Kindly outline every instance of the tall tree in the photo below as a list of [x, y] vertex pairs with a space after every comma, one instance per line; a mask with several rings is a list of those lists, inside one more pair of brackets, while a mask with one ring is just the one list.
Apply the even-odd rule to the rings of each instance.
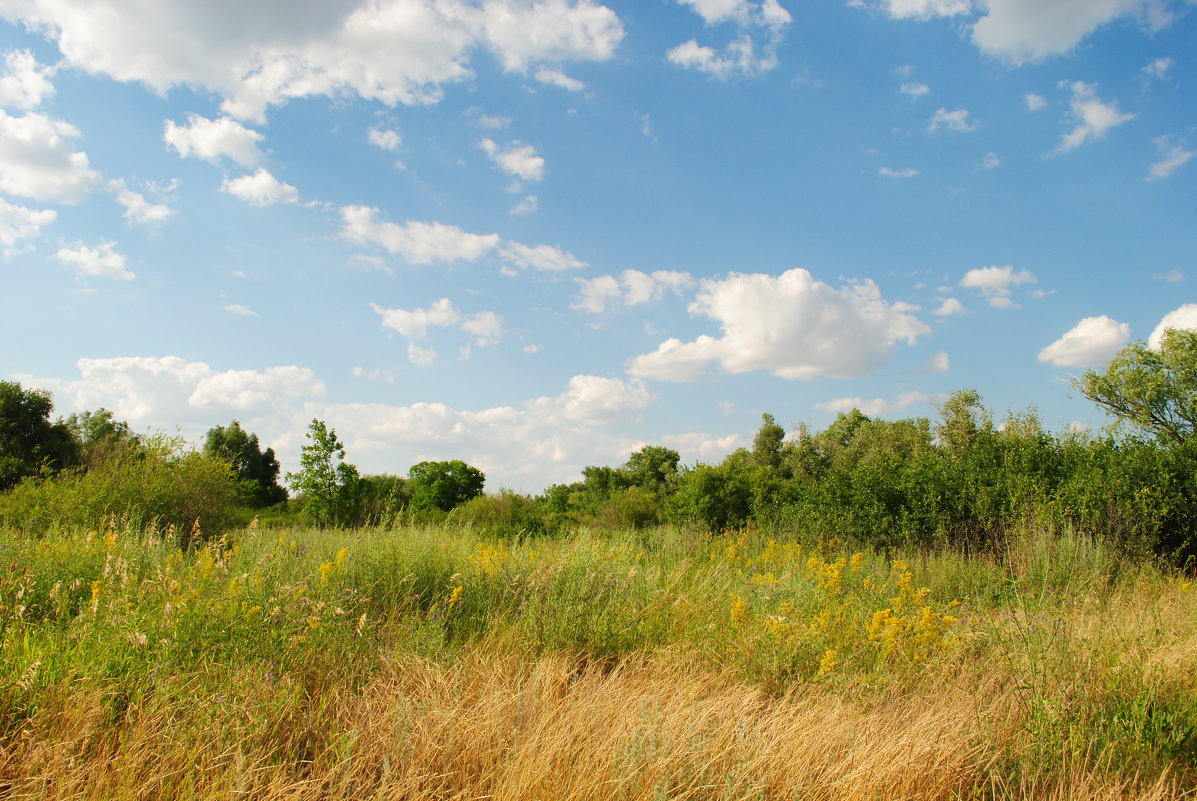
[[228, 426], [215, 426], [207, 432], [203, 448], [204, 454], [224, 459], [231, 465], [243, 489], [243, 496], [248, 504], [256, 508], [268, 507], [286, 500], [287, 492], [278, 483], [280, 465], [271, 447], [262, 452], [257, 435], [245, 431], [235, 418]]
[[1164, 441], [1179, 444], [1189, 440], [1197, 429], [1197, 331], [1170, 329], [1163, 334], [1158, 351], [1136, 341], [1122, 349], [1114, 358], [1105, 372], [1090, 370], [1072, 382], [1073, 387], [1084, 396], [1115, 416], [1123, 424]]
[[83, 469], [90, 469], [111, 456], [115, 450], [125, 446], [134, 445], [139, 441], [127, 422], [116, 419], [112, 411], [105, 408], [101, 408], [94, 411], [85, 411], [69, 415], [64, 422], [71, 430], [78, 445], [78, 457], [77, 462]]
[[307, 433], [308, 443], [302, 447], [300, 472], [287, 474], [287, 482], [302, 498], [305, 512], [317, 523], [323, 525], [338, 525], [353, 522], [355, 515], [354, 509], [360, 474], [353, 465], [344, 462], [345, 450], [335, 433], [322, 421], [313, 418]]
[[412, 466], [409, 471], [407, 487], [410, 493], [410, 503], [413, 508], [434, 508], [447, 511], [475, 497], [482, 495], [485, 478], [484, 473], [460, 460], [447, 461], [425, 461]]
[[62, 422], [51, 423], [49, 419], [53, 406], [51, 394], [43, 390], [22, 388], [18, 382], [0, 381], [0, 490], [8, 489], [24, 478], [45, 471], [53, 472], [72, 463], [77, 452], [77, 444], [69, 426]]

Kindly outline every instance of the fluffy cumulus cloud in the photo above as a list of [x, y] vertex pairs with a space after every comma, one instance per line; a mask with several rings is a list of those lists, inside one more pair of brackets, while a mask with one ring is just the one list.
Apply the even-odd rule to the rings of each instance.
[[920, 97], [930, 93], [930, 89], [925, 83], [907, 82], [900, 85], [900, 92], [911, 97]]
[[57, 219], [57, 212], [53, 210], [34, 210], [15, 204], [11, 204], [0, 197], [0, 247], [6, 259], [24, 249], [41, 236], [41, 228]]
[[[649, 406], [655, 397], [640, 380], [629, 381], [590, 375], [578, 375], [571, 378], [565, 392], [547, 404], [560, 408], [561, 414], [568, 420], [589, 425], [602, 425], [628, 419]], [[539, 405], [545, 405], [542, 399]]]
[[1015, 271], [1012, 265], [994, 266], [973, 269], [967, 272], [959, 283], [961, 287], [980, 291], [989, 305], [998, 308], [1018, 308], [1018, 304], [1012, 299], [1012, 289], [1023, 284], [1037, 284], [1037, 277], [1027, 269]]
[[721, 79], [762, 74], [778, 66], [777, 49], [792, 18], [789, 13], [775, 0], [680, 0], [701, 16], [708, 27], [728, 22], [736, 27], [738, 34], [720, 50], [701, 44], [695, 39], [691, 39], [669, 50], [666, 56], [669, 61], [677, 66], [705, 72]]
[[1165, 331], [1169, 329], [1191, 330], [1197, 330], [1197, 304], [1186, 304], [1168, 313], [1163, 317], [1148, 339], [1148, 346], [1156, 351], [1160, 348]]
[[412, 340], [420, 340], [426, 336], [428, 328], [432, 326], [444, 327], [456, 324], [461, 316], [448, 298], [441, 298], [427, 308], [410, 310], [398, 309], [386, 309], [371, 303], [371, 308], [381, 317], [383, 327], [391, 329]]
[[1134, 119], [1136, 114], [1121, 112], [1116, 102], [1106, 103], [1097, 98], [1095, 85], [1079, 81], [1070, 83], [1062, 80], [1059, 87], [1071, 89], [1072, 95], [1070, 106], [1069, 117], [1075, 124], [1072, 129], [1063, 135], [1059, 144], [1052, 154], [1056, 155], [1069, 152], [1086, 142], [1103, 138], [1110, 129]]
[[83, 201], [100, 180], [100, 174], [90, 167], [87, 153], [75, 149], [72, 142], [82, 135], [73, 125], [38, 112], [31, 112], [22, 116], [11, 116], [0, 110], [0, 191], [36, 200], [72, 204]]
[[190, 361], [176, 356], [81, 359], [76, 363], [81, 377], [70, 380], [37, 380], [55, 392], [56, 405], [64, 412], [104, 407], [112, 410], [118, 418], [129, 421], [135, 429], [155, 428], [173, 431], [181, 425], [186, 436], [198, 437], [210, 426], [225, 423], [235, 414], [246, 424], [291, 417], [296, 399], [314, 399], [324, 395], [325, 388], [311, 370], [295, 366], [270, 367], [262, 371], [244, 370], [216, 371], [206, 363]]
[[838, 414], [856, 409], [870, 417], [888, 416], [898, 414], [910, 406], [931, 401], [931, 396], [919, 391], [913, 391], [902, 394], [892, 401], [884, 398], [865, 399], [858, 397], [848, 397], [815, 404], [816, 408], [825, 412]]
[[123, 217], [129, 224], [146, 225], [152, 225], [165, 220], [173, 214], [173, 210], [163, 204], [157, 204], [149, 201], [140, 193], [128, 188], [123, 179], [115, 179], [108, 182], [108, 189], [113, 193], [118, 204], [125, 208]]
[[126, 257], [115, 250], [116, 242], [108, 241], [91, 248], [79, 241], [74, 247], [61, 247], [53, 257], [61, 263], [75, 269], [80, 273], [87, 276], [113, 278], [123, 280], [132, 280], [136, 275], [128, 268]]
[[625, 270], [618, 279], [614, 276], [602, 276], [592, 279], [579, 279], [580, 292], [572, 307], [595, 313], [613, 311], [621, 305], [634, 306], [658, 300], [667, 292], [678, 294], [694, 285], [694, 278], [690, 274], [678, 271], [656, 271], [649, 273], [636, 270]]
[[1083, 319], [1061, 337], [1043, 349], [1038, 355], [1038, 361], [1064, 367], [1085, 367], [1107, 363], [1120, 348], [1126, 345], [1130, 338], [1130, 326], [1103, 315]]
[[244, 175], [235, 179], [225, 179], [220, 187], [222, 191], [258, 206], [272, 205], [278, 203], [297, 203], [299, 199], [298, 190], [292, 185], [280, 181], [264, 168], [259, 168], [252, 174]]
[[381, 149], [389, 151], [397, 150], [402, 145], [402, 139], [400, 134], [396, 130], [390, 129], [384, 129], [375, 127], [368, 130], [367, 139], [369, 143]]
[[539, 182], [543, 179], [545, 172], [545, 160], [536, 154], [534, 147], [517, 142], [501, 147], [489, 138], [485, 138], [478, 144], [493, 162], [506, 173], [525, 181]]
[[354, 205], [341, 208], [342, 236], [355, 243], [377, 245], [391, 253], [399, 255], [412, 264], [426, 264], [461, 260], [472, 261], [483, 257], [499, 244], [500, 239], [497, 234], [481, 235], [467, 233], [454, 226], [433, 222], [410, 221], [402, 225], [377, 219], [378, 209], [366, 206]]
[[967, 313], [967, 309], [958, 299], [949, 297], [943, 300], [939, 306], [931, 312], [935, 315], [942, 317], [964, 314]]
[[227, 158], [244, 166], [251, 166], [260, 161], [262, 156], [259, 145], [263, 135], [228, 117], [223, 117], [213, 120], [192, 113], [185, 124], [180, 125], [171, 120], [166, 121], [163, 140], [184, 157], [192, 156], [214, 162]]
[[92, 73], [145, 84], [160, 93], [180, 84], [202, 88], [222, 96], [224, 113], [242, 119], [264, 120], [266, 108], [300, 97], [349, 93], [391, 105], [436, 102], [445, 84], [470, 78], [469, 58], [479, 47], [492, 51], [507, 71], [523, 72], [535, 65], [612, 58], [624, 32], [615, 12], [590, 0], [483, 0], [474, 4], [435, 0], [271, 0], [239, 5], [231, 15], [224, 0], [196, 0], [184, 3], [145, 4], [136, 0], [96, 0], [74, 4], [59, 0], [28, 0], [0, 4], [0, 14], [38, 29], [57, 44], [67, 64]]
[[557, 247], [548, 245], [529, 246], [516, 242], [506, 242], [501, 249], [501, 255], [505, 260], [521, 269], [530, 269], [553, 272], [583, 268], [587, 264], [572, 254]]
[[1175, 172], [1193, 159], [1197, 155], [1197, 151], [1186, 150], [1183, 141], [1172, 135], [1164, 135], [1153, 140], [1159, 159], [1150, 165], [1147, 176], [1145, 180], [1152, 181], [1159, 180], [1169, 177]]
[[878, 0], [874, 3], [863, 0], [851, 0], [850, 4], [864, 7], [879, 6], [892, 17], [926, 20], [938, 17], [971, 17], [972, 40], [983, 52], [1013, 64], [1038, 61], [1070, 51], [1099, 27], [1120, 19], [1130, 19], [1143, 23], [1148, 29], [1157, 30], [1169, 24], [1186, 2], [1190, 6], [1193, 0]]
[[731, 374], [765, 369], [782, 378], [807, 379], [822, 376], [849, 378], [867, 374], [885, 365], [896, 342], [914, 343], [930, 329], [911, 313], [915, 307], [885, 301], [874, 281], [860, 281], [838, 289], [818, 281], [805, 269], [794, 269], [777, 276], [762, 274], [732, 274], [724, 280], [704, 280], [689, 312], [719, 321], [722, 336], [703, 335], [688, 344], [674, 337], [662, 343], [656, 351], [633, 358], [627, 366], [632, 376], [678, 381], [696, 381], [713, 362]]
[[465, 319], [462, 323], [461, 328], [475, 337], [475, 343], [480, 346], [489, 346], [498, 342], [502, 335], [502, 318], [494, 312], [484, 311]]
[[535, 76], [536, 80], [543, 83], [563, 88], [569, 91], [580, 91], [586, 88], [585, 83], [569, 76], [558, 69], [553, 69], [546, 67], [542, 67], [536, 71]]
[[8, 52], [4, 54], [4, 68], [0, 76], [0, 107], [27, 110], [37, 107], [46, 99], [54, 95], [55, 89], [49, 78], [49, 68], [38, 64], [32, 53], [26, 50]]

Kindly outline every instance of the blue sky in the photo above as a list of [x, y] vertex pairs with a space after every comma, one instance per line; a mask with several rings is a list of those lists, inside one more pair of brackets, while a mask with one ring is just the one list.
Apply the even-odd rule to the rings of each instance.
[[236, 417], [295, 469], [307, 422], [318, 416], [335, 428], [362, 471], [400, 473], [421, 459], [465, 459], [488, 473], [488, 487], [537, 491], [654, 442], [678, 448], [685, 462], [714, 461], [750, 441], [766, 410], [784, 424], [822, 427], [852, 405], [883, 418], [930, 416], [951, 390], [975, 386], [998, 417], [1034, 405], [1051, 430], [1105, 421], [1065, 380], [1165, 325], [1197, 327], [1197, 4], [1192, 0], [581, 0], [188, 0], [0, 0], [0, 377], [52, 390], [59, 413], [106, 406], [140, 430], [161, 429], [195, 439]]

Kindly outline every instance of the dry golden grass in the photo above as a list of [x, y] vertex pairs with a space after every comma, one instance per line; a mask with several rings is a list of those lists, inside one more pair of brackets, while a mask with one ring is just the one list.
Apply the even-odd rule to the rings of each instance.
[[[944, 671], [920, 684], [853, 702], [851, 690], [805, 685], [777, 697], [675, 654], [634, 655], [614, 665], [594, 665], [562, 654], [531, 658], [501, 643], [490, 643], [449, 666], [415, 658], [393, 662], [371, 684], [351, 692], [333, 676], [305, 691], [282, 682], [268, 693], [247, 679], [219, 704], [203, 698], [144, 698], [114, 722], [101, 694], [60, 686], [0, 755], [0, 794], [9, 798], [74, 799], [493, 799], [497, 801], [641, 799], [912, 799], [1020, 798], [1162, 800], [1181, 796], [1164, 777], [1144, 786], [1123, 765], [1104, 774], [1084, 765], [1044, 765], [1042, 772], [1003, 773], [998, 763], [1017, 757], [1024, 720], [1009, 680], [996, 672], [948, 680]], [[214, 705], [208, 726], [196, 727], [196, 705]], [[1002, 784], [1002, 775], [1018, 775], [1017, 785]]]

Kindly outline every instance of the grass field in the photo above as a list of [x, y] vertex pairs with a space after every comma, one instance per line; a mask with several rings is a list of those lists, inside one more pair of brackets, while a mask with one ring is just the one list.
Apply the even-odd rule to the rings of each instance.
[[1196, 797], [1197, 777], [1197, 591], [1183, 575], [1124, 561], [1082, 535], [1023, 530], [996, 554], [969, 556], [949, 552], [884, 554], [835, 542], [811, 543], [750, 531], [712, 537], [669, 528], [511, 542], [444, 528], [360, 531], [248, 530], [183, 554], [172, 544], [173, 535], [113, 529], [66, 530], [36, 541], [0, 532], [0, 612], [0, 797], [59, 799], [477, 799], [1162, 799]]

